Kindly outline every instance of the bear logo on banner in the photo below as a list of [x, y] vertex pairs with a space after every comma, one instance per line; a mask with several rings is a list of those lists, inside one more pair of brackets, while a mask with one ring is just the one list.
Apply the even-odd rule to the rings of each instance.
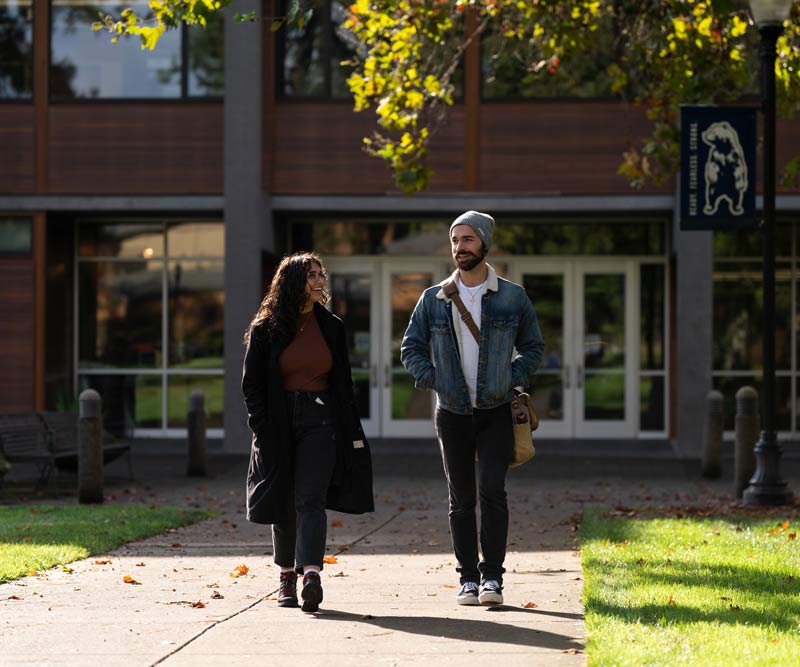
[[731, 215], [740, 216], [744, 214], [743, 200], [748, 187], [748, 173], [746, 159], [736, 130], [726, 121], [712, 123], [701, 135], [704, 143], [710, 147], [704, 170], [705, 182], [705, 199], [703, 211], [706, 215], [715, 215], [721, 202], [726, 200]]

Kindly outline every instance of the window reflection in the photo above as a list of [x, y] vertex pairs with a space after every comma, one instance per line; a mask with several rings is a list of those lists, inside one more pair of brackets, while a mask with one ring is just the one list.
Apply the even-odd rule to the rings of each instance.
[[[662, 256], [666, 252], [665, 225], [659, 221], [636, 221], [617, 223], [596, 221], [580, 223], [559, 220], [541, 221], [526, 221], [517, 219], [503, 219], [494, 230], [492, 255], [635, 255]], [[450, 256], [450, 249], [447, 231], [450, 222], [447, 218], [406, 220], [346, 219], [335, 218], [310, 220], [297, 219], [288, 221], [291, 231], [291, 245], [294, 250], [313, 248], [327, 256], [346, 256], [355, 254], [416, 255]]]
[[214, 221], [204, 222], [187, 222], [168, 226], [167, 237], [168, 252], [170, 257], [224, 257], [224, 227], [222, 223]]
[[0, 255], [7, 254], [30, 254], [32, 246], [32, 224], [30, 218], [5, 217], [0, 217]]
[[[763, 306], [762, 295], [762, 266], [758, 263], [739, 262], [730, 264], [716, 263], [713, 278], [713, 369], [718, 370], [743, 370], [760, 369], [762, 365]], [[791, 362], [790, 320], [791, 304], [791, 265], [779, 262], [776, 268], [776, 327], [775, 331], [776, 369], [789, 369]]]
[[664, 336], [665, 324], [664, 320], [665, 306], [665, 269], [664, 265], [642, 264], [640, 272], [640, 340], [641, 344], [640, 359], [640, 368], [651, 370], [664, 368]]
[[156, 368], [161, 365], [162, 277], [163, 268], [161, 261], [139, 262], [103, 262], [81, 263], [79, 269], [79, 359], [81, 366], [106, 367]]
[[169, 363], [171, 367], [192, 368], [223, 368], [223, 328], [224, 286], [223, 263], [219, 261], [184, 261], [168, 263], [169, 281]]
[[32, 97], [33, 83], [33, 13], [31, 0], [0, 0], [0, 99], [23, 99]]
[[206, 427], [211, 428], [223, 428], [223, 387], [224, 381], [222, 376], [198, 375], [181, 376], [177, 375], [170, 375], [167, 379], [168, 428], [186, 428], [189, 405], [189, 399], [192, 391], [199, 390], [204, 393], [204, 406], [206, 418]]
[[90, 387], [101, 395], [104, 430], [117, 437], [124, 438], [132, 437], [134, 428], [160, 428], [162, 420], [162, 380], [160, 375], [131, 375], [82, 375], [79, 384], [80, 391]]
[[79, 229], [79, 256], [84, 257], [107, 257], [152, 259], [163, 257], [163, 226], [159, 224], [118, 224], [80, 224]]
[[[221, 17], [213, 16], [205, 30], [198, 26], [167, 30], [162, 36], [155, 51], [142, 51], [139, 37], [124, 37], [116, 44], [111, 44], [111, 37], [107, 31], [92, 31], [91, 26], [101, 13], [118, 17], [124, 9], [131, 8], [140, 16], [146, 18], [152, 16], [147, 0], [106, 0], [102, 2], [87, 0], [51, 0], [51, 42], [50, 91], [53, 99], [98, 98], [178, 98], [188, 96], [221, 95], [223, 86], [223, 33]], [[185, 39], [187, 48], [181, 48]]]

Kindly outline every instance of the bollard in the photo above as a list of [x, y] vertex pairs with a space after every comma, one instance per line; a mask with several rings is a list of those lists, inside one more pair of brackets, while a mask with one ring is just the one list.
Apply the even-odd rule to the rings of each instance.
[[713, 390], [708, 393], [706, 400], [706, 411], [703, 435], [702, 477], [716, 479], [721, 476], [721, 448], [723, 432], [723, 396], [719, 391]]
[[751, 386], [743, 386], [736, 392], [735, 443], [734, 472], [735, 494], [737, 498], [742, 498], [743, 492], [755, 472], [756, 464], [754, 449], [759, 437], [760, 424], [759, 409], [759, 398], [757, 392]]
[[206, 426], [206, 417], [204, 407], [204, 393], [200, 390], [194, 390], [190, 393], [189, 402], [189, 409], [187, 418], [188, 458], [187, 475], [197, 477], [207, 476]]
[[90, 389], [86, 389], [79, 395], [78, 448], [78, 499], [80, 504], [103, 503], [104, 468], [102, 439], [103, 435], [101, 408], [101, 398], [97, 391]]

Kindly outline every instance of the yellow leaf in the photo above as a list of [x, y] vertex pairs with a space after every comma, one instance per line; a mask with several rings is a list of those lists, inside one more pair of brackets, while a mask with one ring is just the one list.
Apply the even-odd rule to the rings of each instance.
[[333, 564], [337, 563], [337, 558], [334, 556], [325, 556], [323, 560], [324, 564]]
[[127, 584], [138, 584], [139, 582], [129, 575], [125, 575], [123, 578], [123, 582]]
[[236, 567], [230, 574], [229, 576], [233, 578], [237, 578], [245, 575], [249, 572], [249, 568], [246, 565], [242, 564]]

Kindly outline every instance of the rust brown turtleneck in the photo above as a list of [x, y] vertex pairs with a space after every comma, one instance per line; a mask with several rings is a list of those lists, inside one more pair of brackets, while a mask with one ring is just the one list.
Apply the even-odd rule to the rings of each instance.
[[284, 349], [279, 358], [279, 365], [283, 380], [283, 386], [288, 391], [320, 391], [329, 388], [328, 375], [332, 368], [332, 357], [329, 349], [323, 337], [313, 311], [301, 314], [298, 323], [298, 329], [297, 333], [289, 345]]

